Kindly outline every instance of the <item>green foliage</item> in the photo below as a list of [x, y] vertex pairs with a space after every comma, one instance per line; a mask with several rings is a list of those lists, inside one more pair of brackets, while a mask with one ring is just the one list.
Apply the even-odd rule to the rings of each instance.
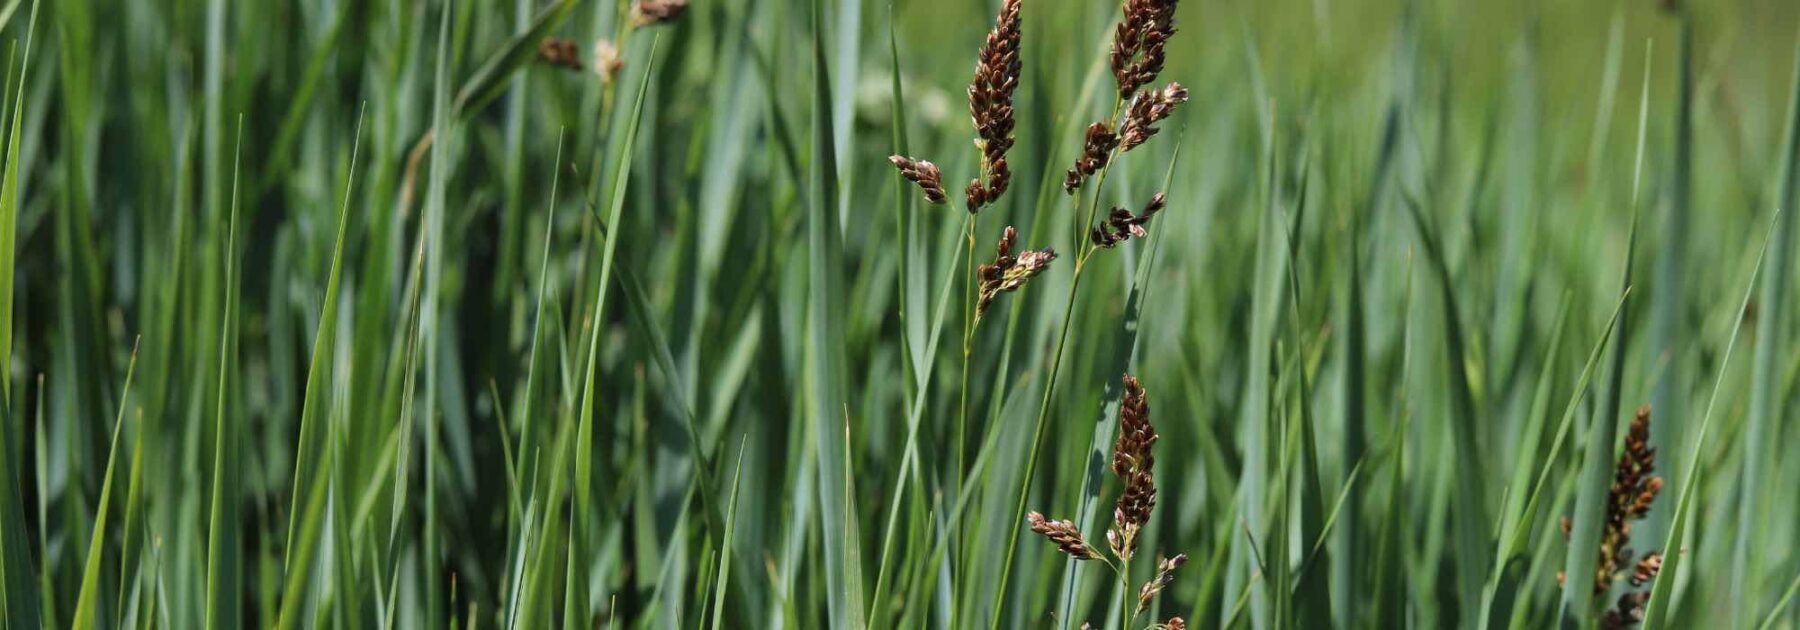
[[[966, 104], [970, 72], [1001, 2], [698, 1], [664, 24], [636, 1], [0, 0], [0, 30], [9, 52], [0, 115], [0, 628], [835, 628], [1152, 626], [1181, 616], [1191, 628], [1591, 627], [1628, 592], [1647, 593], [1645, 627], [1799, 627], [1800, 459], [1782, 456], [1796, 429], [1794, 209], [1800, 193], [1800, 8], [1716, 1], [1488, 4], [1436, 0], [1278, 1], [1249, 5], [1183, 0], [1158, 84], [1179, 80], [1190, 92], [1153, 141], [1117, 156], [1072, 196], [1061, 190], [1089, 123], [1128, 115], [1110, 68], [1118, 1], [1025, 0], [1008, 191], [974, 218], [962, 208], [963, 187], [982, 166]], [[1156, 429], [1155, 498], [1134, 563], [1073, 559], [1027, 528], [1026, 511], [1053, 515], [1105, 550], [1124, 372], [1142, 380]], [[1629, 548], [1665, 554], [1653, 584], [1591, 589], [1628, 410], [1652, 401], [1663, 488]], [[1021, 251], [1054, 248], [1054, 263], [974, 318], [982, 266], [1009, 225]], [[1115, 206], [1134, 212], [1158, 192], [1168, 201], [1138, 236], [1101, 248], [1087, 232]], [[952, 203], [932, 205], [887, 162], [893, 153], [935, 163]], [[1189, 558], [1141, 615], [1134, 606], [1160, 555]]]

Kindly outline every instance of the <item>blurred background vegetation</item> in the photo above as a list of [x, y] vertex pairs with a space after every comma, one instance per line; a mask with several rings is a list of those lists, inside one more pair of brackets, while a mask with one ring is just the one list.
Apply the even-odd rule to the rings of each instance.
[[[1120, 6], [1111, 0], [1026, 0], [1013, 190], [975, 221], [978, 264], [1007, 225], [1066, 256], [1024, 290], [1003, 297], [974, 332], [964, 375], [965, 211], [923, 204], [885, 161], [895, 152], [937, 161], [953, 194], [977, 167], [964, 92], [997, 1], [696, 0], [673, 22], [641, 25], [625, 0], [9, 0], [0, 12], [7, 57], [5, 177], [0, 192], [0, 361], [6, 368], [0, 427], [0, 608], [6, 627], [927, 627], [1117, 626], [1120, 586], [1020, 532], [1019, 505], [1071, 520], [1100, 541], [1115, 484], [1104, 474], [1124, 372], [1144, 381], [1157, 430], [1159, 503], [1144, 548], [1191, 556], [1153, 612], [1198, 627], [1525, 627], [1596, 622], [1627, 584], [1600, 601], [1556, 576], [1595, 554], [1596, 540], [1564, 542], [1559, 517], [1599, 524], [1616, 445], [1639, 404], [1654, 404], [1651, 440], [1666, 489], [1632, 533], [1634, 551], [1667, 550], [1648, 625], [1797, 626], [1800, 458], [1785, 457], [1800, 381], [1792, 230], [1799, 5], [1779, 0], [1615, 0], [1479, 3], [1431, 0], [1181, 0], [1164, 78], [1192, 91], [1157, 140], [1116, 163], [1101, 199], [1135, 209], [1158, 190], [1170, 200], [1144, 238], [1098, 253], [1071, 294], [1078, 204], [1058, 187], [1112, 88], [1105, 53]], [[575, 69], [542, 58], [546, 38], [572, 46]], [[600, 73], [602, 40], [621, 65]]]

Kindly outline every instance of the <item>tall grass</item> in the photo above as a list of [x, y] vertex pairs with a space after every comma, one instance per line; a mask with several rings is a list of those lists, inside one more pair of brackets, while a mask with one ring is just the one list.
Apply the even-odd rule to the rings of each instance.
[[[9, 48], [0, 123], [0, 628], [861, 627], [1603, 627], [1610, 612], [1656, 627], [1798, 627], [1800, 466], [1781, 449], [1795, 433], [1793, 206], [1800, 193], [1800, 11], [1781, 3], [1622, 2], [1485, 5], [1445, 0], [1095, 1], [628, 0], [407, 1], [0, 1], [0, 40]], [[1141, 49], [1115, 60], [1121, 18], [1173, 14], [1153, 83], [1125, 85]], [[1655, 404], [1647, 444], [1624, 411]], [[1017, 67], [999, 14], [1018, 8]], [[1621, 477], [1657, 487], [1622, 502]], [[1631, 562], [1615, 562], [1629, 521]], [[949, 203], [922, 192], [929, 171]]]

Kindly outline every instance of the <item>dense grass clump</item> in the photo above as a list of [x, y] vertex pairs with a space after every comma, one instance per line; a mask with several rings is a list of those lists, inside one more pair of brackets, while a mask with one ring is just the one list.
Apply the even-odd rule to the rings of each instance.
[[1719, 0], [1475, 3], [1450, 0], [909, 0], [885, 5], [854, 0], [5, 0], [0, 6], [0, 409], [0, 628], [1005, 628], [1800, 627], [1800, 458], [1785, 456], [1800, 426], [1795, 209], [1800, 197], [1800, 12], [1788, 3]]

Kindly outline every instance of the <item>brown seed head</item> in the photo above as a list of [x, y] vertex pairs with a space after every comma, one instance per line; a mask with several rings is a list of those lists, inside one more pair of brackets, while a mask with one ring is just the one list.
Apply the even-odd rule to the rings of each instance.
[[1157, 630], [1186, 630], [1185, 621], [1180, 617], [1173, 617], [1167, 622], [1156, 626]]
[[570, 70], [579, 71], [583, 69], [583, 65], [578, 46], [572, 41], [564, 39], [546, 38], [539, 43], [538, 54], [539, 61], [545, 64]]
[[1153, 465], [1152, 448], [1158, 436], [1150, 420], [1146, 393], [1139, 380], [1129, 374], [1122, 378], [1124, 390], [1121, 400], [1119, 428], [1119, 434], [1114, 446], [1112, 469], [1121, 480], [1129, 480], [1130, 475], [1139, 471], [1146, 471]]
[[1118, 86], [1118, 94], [1121, 99], [1127, 98], [1138, 89], [1154, 81], [1163, 67], [1165, 60], [1164, 45], [1175, 32], [1174, 19], [1176, 0], [1127, 0], [1122, 9], [1122, 19], [1115, 27], [1113, 44], [1110, 54], [1111, 67]]
[[1663, 561], [1662, 553], [1652, 552], [1647, 554], [1637, 562], [1633, 574], [1630, 579], [1632, 586], [1642, 586], [1654, 580], [1660, 572]]
[[1066, 193], [1072, 194], [1091, 176], [1107, 165], [1114, 149], [1118, 146], [1119, 139], [1106, 122], [1095, 122], [1086, 129], [1083, 152], [1065, 178], [1064, 187]]
[[[1633, 521], [1646, 517], [1663, 485], [1662, 479], [1654, 475], [1656, 449], [1649, 446], [1651, 410], [1647, 405], [1638, 410], [1627, 431], [1607, 499], [1604, 523], [1593, 580], [1593, 597], [1604, 598], [1616, 582], [1626, 578], [1635, 587], [1643, 587], [1655, 579], [1661, 568], [1662, 556], [1653, 550], [1633, 563], [1635, 553], [1630, 546]], [[1607, 611], [1602, 618], [1602, 627], [1624, 628], [1641, 620], [1642, 606], [1649, 596], [1646, 591], [1627, 591], [1620, 597], [1615, 608]], [[1570, 526], [1564, 524], [1565, 537]]]
[[1017, 237], [1015, 228], [1007, 225], [998, 244], [995, 262], [978, 267], [979, 293], [976, 315], [977, 323], [1000, 294], [1016, 291], [1047, 268], [1057, 255], [1052, 249], [1027, 250], [1015, 256], [1011, 254]]
[[1122, 378], [1124, 390], [1121, 401], [1118, 439], [1114, 443], [1112, 470], [1123, 482], [1124, 487], [1115, 504], [1115, 526], [1109, 537], [1114, 553], [1121, 558], [1129, 558], [1135, 551], [1137, 533], [1149, 519], [1157, 500], [1153, 469], [1154, 461], [1152, 449], [1158, 437], [1150, 418], [1146, 392], [1139, 381], [1130, 374]]
[[1170, 83], [1161, 90], [1137, 93], [1133, 99], [1121, 132], [1121, 152], [1128, 151], [1146, 142], [1160, 130], [1155, 125], [1170, 116], [1178, 105], [1187, 101], [1189, 97], [1188, 91], [1178, 83]]
[[966, 196], [972, 213], [997, 199], [1009, 186], [1011, 173], [1005, 158], [1007, 152], [1014, 144], [1015, 115], [1013, 109], [1013, 96], [1019, 81], [1021, 65], [1019, 52], [1021, 39], [1020, 0], [1005, 0], [990, 32], [979, 53], [973, 79], [968, 90], [970, 114], [977, 132], [976, 144], [982, 155], [981, 168], [982, 177], [971, 183]]
[[1159, 560], [1155, 577], [1143, 585], [1139, 592], [1136, 612], [1140, 614], [1144, 612], [1153, 598], [1165, 589], [1174, 580], [1174, 571], [1187, 562], [1186, 554], [1178, 554], [1171, 558], [1164, 558]]
[[1048, 520], [1040, 513], [1034, 511], [1027, 514], [1028, 525], [1032, 531], [1045, 537], [1055, 544], [1060, 552], [1077, 560], [1086, 560], [1098, 558], [1098, 553], [1089, 546], [1074, 524], [1067, 520]]
[[1117, 207], [1112, 208], [1102, 225], [1091, 229], [1090, 240], [1096, 247], [1109, 248], [1131, 238], [1141, 238], [1147, 236], [1147, 231], [1143, 226], [1157, 213], [1166, 206], [1166, 198], [1164, 193], [1158, 192], [1138, 214], [1134, 215], [1125, 209]]
[[639, 0], [633, 6], [632, 13], [634, 24], [639, 27], [653, 26], [670, 23], [680, 18], [688, 7], [688, 0]]
[[931, 204], [941, 205], [947, 201], [947, 196], [943, 187], [939, 168], [931, 162], [893, 154], [889, 160], [900, 172], [903, 177], [917, 185]]
[[1644, 620], [1645, 608], [1651, 593], [1646, 590], [1628, 592], [1620, 595], [1614, 608], [1608, 610], [1602, 615], [1600, 627], [1606, 630], [1622, 630], [1636, 625]]

